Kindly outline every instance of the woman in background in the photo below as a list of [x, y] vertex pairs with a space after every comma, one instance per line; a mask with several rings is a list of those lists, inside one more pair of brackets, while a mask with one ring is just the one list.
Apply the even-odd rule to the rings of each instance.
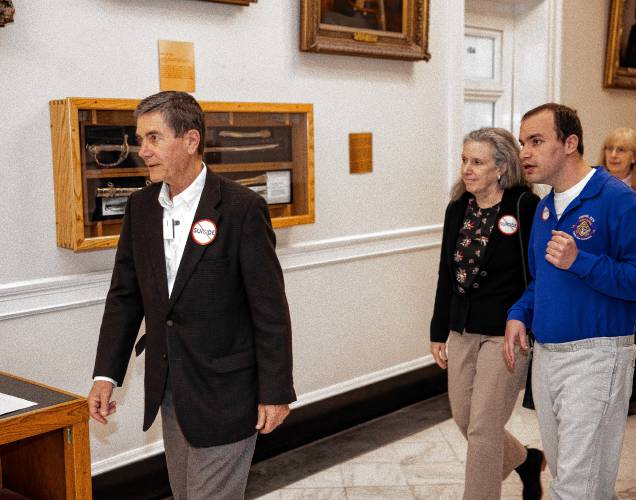
[[636, 175], [635, 171], [636, 157], [636, 130], [626, 127], [615, 129], [612, 133], [607, 136], [603, 144], [598, 163], [604, 166], [611, 174], [624, 182], [636, 190]]
[[464, 139], [460, 178], [455, 185], [445, 214], [438, 282], [430, 334], [431, 351], [438, 365], [448, 369], [448, 391], [453, 418], [468, 442], [465, 478], [464, 499], [494, 500], [501, 497], [501, 482], [515, 469], [523, 482], [523, 500], [542, 498], [540, 472], [546, 466], [541, 450], [525, 447], [504, 428], [512, 412], [527, 371], [528, 357], [520, 355], [521, 360], [512, 373], [507, 370], [502, 353], [507, 311], [521, 295], [525, 287], [524, 274], [525, 259], [532, 221], [539, 199], [530, 189], [523, 177], [516, 140], [508, 131], [498, 128], [483, 128], [467, 134]]
[[[636, 191], [636, 130], [626, 127], [616, 129], [606, 137], [600, 154], [598, 163], [603, 166], [615, 177], [621, 180]], [[636, 414], [636, 371], [634, 377], [634, 383], [629, 406], [628, 414], [632, 415]]]

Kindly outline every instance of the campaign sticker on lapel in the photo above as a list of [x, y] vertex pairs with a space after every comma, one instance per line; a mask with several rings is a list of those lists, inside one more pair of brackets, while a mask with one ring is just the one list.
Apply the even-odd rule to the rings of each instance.
[[550, 216], [550, 212], [547, 206], [543, 209], [541, 217], [543, 221], [547, 221], [548, 220]]
[[498, 224], [498, 230], [505, 235], [512, 235], [516, 233], [518, 229], [519, 225], [518, 221], [514, 216], [510, 215], [504, 215], [499, 219]]
[[216, 226], [213, 221], [206, 219], [201, 219], [193, 224], [192, 228], [191, 233], [192, 238], [197, 244], [205, 246], [211, 244], [215, 239], [217, 234], [217, 230]]
[[578, 218], [577, 224], [576, 222], [572, 227], [574, 236], [580, 240], [588, 240], [594, 235], [596, 231], [595, 224], [595, 220], [592, 216], [588, 215], [583, 215]]

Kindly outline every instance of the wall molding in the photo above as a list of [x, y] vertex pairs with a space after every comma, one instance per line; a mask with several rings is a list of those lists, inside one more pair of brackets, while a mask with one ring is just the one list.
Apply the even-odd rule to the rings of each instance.
[[[284, 273], [292, 272], [364, 259], [428, 250], [437, 247], [441, 244], [442, 223], [428, 226], [415, 227], [321, 240], [297, 244], [279, 248], [278, 253]], [[0, 285], [0, 321], [100, 304], [104, 302], [110, 283], [111, 271], [53, 277]]]
[[279, 258], [284, 272], [290, 272], [365, 259], [425, 250], [439, 246], [441, 242], [441, 235], [443, 224], [434, 225], [386, 231], [321, 240], [282, 247], [278, 251]]
[[0, 321], [88, 306], [103, 303], [110, 284], [111, 272], [96, 272], [83, 274], [63, 276], [12, 283], [5, 285], [0, 285]]
[[[294, 410], [371, 385], [375, 383], [397, 377], [435, 364], [433, 356], [429, 354], [413, 360], [380, 370], [323, 388], [299, 395], [297, 401], [289, 406]], [[164, 452], [164, 447], [162, 439], [152, 443], [94, 462], [91, 467], [91, 472], [93, 476], [146, 459]]]

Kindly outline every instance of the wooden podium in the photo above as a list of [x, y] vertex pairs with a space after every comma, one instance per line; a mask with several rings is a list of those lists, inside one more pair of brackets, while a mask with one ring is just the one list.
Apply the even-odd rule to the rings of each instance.
[[90, 500], [92, 496], [88, 422], [88, 405], [85, 398], [40, 384], [0, 372], [0, 392], [32, 401], [38, 405], [0, 416], [0, 489], [5, 488], [35, 500], [68, 500], [73, 499]]

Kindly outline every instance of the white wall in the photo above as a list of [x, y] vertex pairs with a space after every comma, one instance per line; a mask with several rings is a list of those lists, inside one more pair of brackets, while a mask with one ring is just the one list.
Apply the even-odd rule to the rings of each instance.
[[[0, 369], [84, 394], [88, 391], [103, 302], [114, 257], [113, 250], [78, 254], [56, 247], [48, 101], [69, 96], [139, 98], [158, 91], [157, 40], [166, 39], [195, 42], [197, 99], [228, 101], [307, 102], [315, 104], [316, 224], [276, 230], [294, 326], [295, 381], [301, 405], [430, 363], [427, 340], [439, 248], [440, 224], [447, 199], [448, 173], [455, 171], [461, 131], [461, 84], [460, 57], [463, 15], [463, 1], [431, 0], [429, 62], [405, 62], [299, 52], [299, 1], [263, 0], [247, 8], [190, 0], [59, 0], [55, 2], [17, 1], [15, 22], [0, 30], [0, 170], [4, 187], [0, 201], [2, 226], [0, 252]], [[91, 425], [95, 473], [161, 450], [159, 425], [155, 424], [149, 433], [141, 434], [143, 359], [132, 362], [123, 388], [115, 395], [120, 407], [110, 426]], [[348, 132], [371, 131], [374, 135], [374, 173], [352, 177], [348, 172]]]
[[[140, 98], [158, 91], [157, 39], [194, 41], [197, 73], [197, 98], [205, 100], [315, 103], [316, 143], [316, 224], [280, 232], [283, 243], [287, 243], [439, 222], [439, 212], [430, 211], [429, 201], [442, 206], [446, 194], [435, 189], [437, 167], [447, 159], [445, 130], [430, 123], [446, 117], [448, 85], [445, 63], [452, 43], [440, 29], [450, 12], [446, 2], [432, 2], [432, 61], [417, 63], [303, 53], [298, 50], [298, 2], [262, 2], [246, 8], [197, 1], [143, 0], [100, 0], [96, 1], [19, 2], [15, 23], [0, 31], [3, 102], [2, 124], [3, 146], [0, 151], [0, 162], [7, 167], [4, 181], [13, 187], [2, 201], [8, 207], [28, 206], [33, 212], [22, 211], [3, 234], [18, 247], [0, 249], [0, 261], [7, 264], [2, 282], [106, 269], [112, 262], [112, 251], [77, 255], [55, 248], [48, 100], [71, 96]], [[347, 166], [347, 133], [368, 130], [374, 133], [375, 172], [372, 176], [350, 177]], [[434, 176], [426, 183], [413, 182], [425, 173]], [[31, 261], [27, 277], [21, 263]], [[409, 200], [409, 203], [395, 203], [391, 200]], [[366, 216], [359, 217], [361, 207]]]

